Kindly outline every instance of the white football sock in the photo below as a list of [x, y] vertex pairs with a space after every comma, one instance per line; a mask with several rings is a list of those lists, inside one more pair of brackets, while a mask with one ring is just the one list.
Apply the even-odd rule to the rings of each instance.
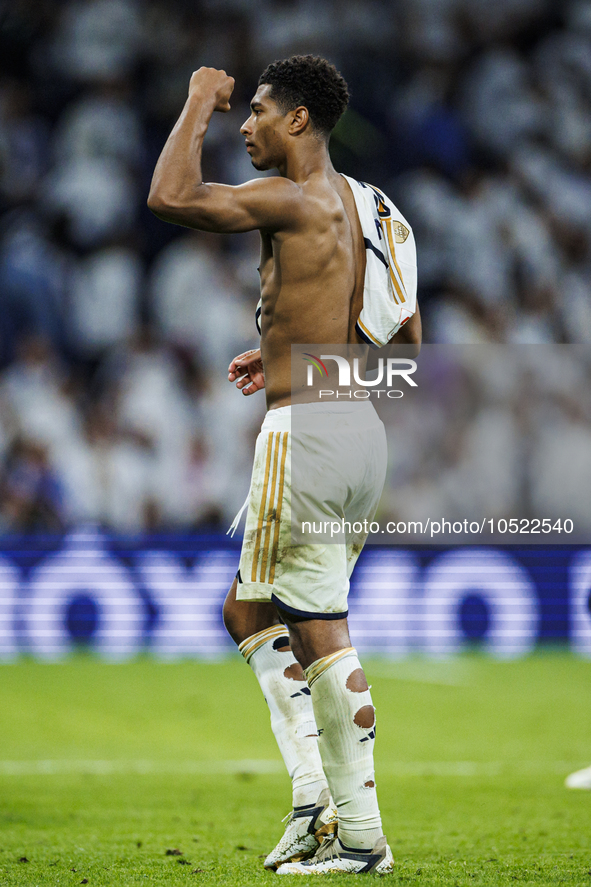
[[288, 630], [284, 625], [274, 625], [248, 638], [239, 645], [240, 651], [253, 670], [259, 682], [270, 711], [272, 729], [293, 785], [293, 808], [315, 804], [320, 793], [327, 785], [318, 748], [317, 731], [310, 693], [301, 668], [290, 649], [285, 649], [289, 644]]
[[353, 849], [371, 850], [383, 833], [375, 785], [373, 750], [375, 735], [375, 712], [366, 680], [354, 648], [346, 648], [312, 663], [305, 671], [311, 693], [319, 736], [319, 745], [324, 771], [339, 814], [338, 836], [342, 844]]

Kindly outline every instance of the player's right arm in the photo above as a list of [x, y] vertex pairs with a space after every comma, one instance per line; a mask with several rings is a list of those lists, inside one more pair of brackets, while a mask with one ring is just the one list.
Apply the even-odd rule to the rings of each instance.
[[301, 190], [294, 182], [282, 177], [254, 180], [239, 186], [206, 183], [202, 181], [201, 160], [203, 142], [213, 111], [230, 111], [229, 101], [234, 85], [234, 79], [222, 71], [210, 68], [201, 68], [191, 76], [188, 97], [182, 112], [167, 141], [156, 165], [148, 199], [148, 208], [164, 221], [202, 230], [220, 233], [239, 233], [257, 229], [273, 231], [289, 227], [297, 221], [301, 199]]

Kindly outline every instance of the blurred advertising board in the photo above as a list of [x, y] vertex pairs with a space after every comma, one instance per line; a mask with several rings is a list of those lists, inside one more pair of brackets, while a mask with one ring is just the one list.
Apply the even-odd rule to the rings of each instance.
[[[124, 538], [82, 529], [62, 537], [6, 537], [0, 540], [0, 661], [11, 662], [23, 653], [46, 661], [61, 660], [80, 645], [87, 645], [108, 661], [125, 660], [145, 651], [162, 660], [222, 656], [235, 649], [222, 624], [221, 606], [238, 567], [240, 542], [228, 541], [226, 537], [176, 535]], [[591, 548], [574, 545], [530, 546], [401, 547], [372, 545], [364, 549], [352, 578], [349, 602], [351, 636], [359, 652], [401, 657], [417, 652], [436, 657], [452, 654], [475, 643], [492, 655], [504, 658], [525, 655], [538, 646], [554, 642], [566, 643], [581, 655], [591, 656]]]

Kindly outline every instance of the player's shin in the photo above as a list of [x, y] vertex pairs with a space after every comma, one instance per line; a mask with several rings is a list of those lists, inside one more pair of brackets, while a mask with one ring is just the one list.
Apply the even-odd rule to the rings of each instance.
[[305, 671], [311, 693], [319, 736], [319, 745], [323, 766], [339, 817], [338, 833], [340, 842], [348, 848], [371, 850], [383, 834], [376, 792], [373, 757], [375, 730], [375, 713], [366, 679], [354, 648], [346, 648], [312, 663]]
[[284, 625], [274, 625], [248, 638], [240, 644], [239, 649], [257, 677], [270, 711], [272, 729], [293, 785], [293, 808], [314, 805], [326, 784], [318, 747], [317, 731], [310, 694], [303, 671], [293, 654], [289, 645], [288, 631]]

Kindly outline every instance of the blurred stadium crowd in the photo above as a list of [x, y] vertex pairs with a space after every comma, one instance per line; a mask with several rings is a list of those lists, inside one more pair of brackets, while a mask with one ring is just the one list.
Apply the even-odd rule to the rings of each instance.
[[[419, 253], [419, 291], [427, 342], [523, 345], [591, 344], [591, 2], [539, 0], [317, 0], [7, 0], [0, 11], [0, 532], [60, 529], [89, 521], [123, 532], [226, 527], [247, 493], [253, 441], [265, 409], [262, 395], [244, 399], [227, 381], [227, 364], [236, 353], [256, 345], [257, 234], [226, 238], [174, 229], [152, 217], [144, 205], [154, 164], [184, 101], [191, 72], [202, 64], [224, 68], [237, 79], [232, 112], [213, 119], [204, 154], [205, 178], [235, 184], [255, 175], [238, 132], [261, 70], [272, 60], [298, 52], [322, 53], [334, 61], [350, 83], [352, 104], [333, 136], [332, 152], [338, 169], [383, 187], [414, 225]], [[581, 430], [577, 452], [591, 451], [589, 398], [574, 398], [567, 373], [562, 387], [553, 385], [549, 430], [567, 418]], [[451, 436], [492, 440], [474, 412], [474, 372], [471, 385], [456, 385]], [[393, 478], [405, 478], [405, 501], [412, 502], [431, 481], [444, 508], [447, 496], [441, 470], [422, 477], [418, 455], [415, 463], [396, 461]], [[462, 452], [473, 460], [465, 471], [500, 491], [488, 446], [453, 447], [456, 474]], [[497, 395], [484, 401], [490, 428], [501, 434], [520, 419], [519, 402]], [[531, 434], [530, 464], [551, 465], [554, 452]], [[507, 483], [510, 511], [524, 486], [518, 466]], [[588, 390], [589, 363], [584, 355], [575, 374], [582, 393]], [[409, 424], [413, 440], [433, 441], [432, 433]], [[394, 492], [384, 512], [398, 513]], [[422, 448], [405, 445], [408, 458]]]

